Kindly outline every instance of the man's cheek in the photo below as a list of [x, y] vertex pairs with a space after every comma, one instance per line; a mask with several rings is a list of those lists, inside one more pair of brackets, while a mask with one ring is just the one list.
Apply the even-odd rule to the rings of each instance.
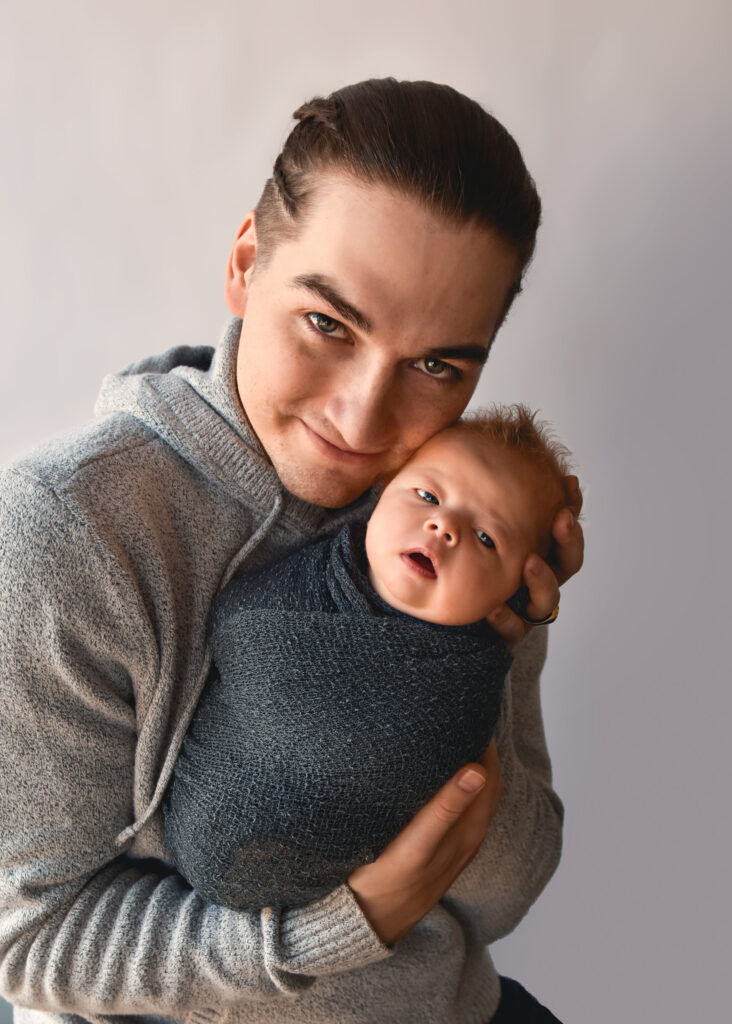
[[293, 403], [311, 402], [315, 404], [322, 402], [322, 393], [325, 382], [324, 376], [310, 360], [290, 360], [283, 360], [278, 368], [277, 381], [277, 388], [280, 394], [287, 397], [287, 400]]

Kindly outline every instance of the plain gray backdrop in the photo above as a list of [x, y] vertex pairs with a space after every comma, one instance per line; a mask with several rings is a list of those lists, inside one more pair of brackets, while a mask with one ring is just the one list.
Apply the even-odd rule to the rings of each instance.
[[215, 343], [226, 317], [222, 288], [226, 254], [246, 211], [255, 203], [297, 105], [312, 95], [367, 77], [427, 78], [452, 84], [482, 102], [514, 132], [543, 197], [545, 213], [536, 260], [484, 373], [478, 400], [525, 401], [541, 409], [575, 453], [586, 494], [587, 566], [565, 589], [543, 681], [545, 721], [558, 790], [566, 805], [565, 849], [560, 869], [524, 923], [493, 951], [500, 970], [518, 978], [569, 1024], [623, 1020], [678, 1022], [726, 1018], [729, 965], [729, 724], [732, 717], [728, 647], [730, 502], [727, 455], [732, 139], [730, 119], [732, 10], [726, 1], [454, 0], [256, 3], [80, 0], [4, 0], [0, 36], [1, 221], [0, 461], [5, 462], [50, 434], [89, 418], [102, 374], [177, 343]]

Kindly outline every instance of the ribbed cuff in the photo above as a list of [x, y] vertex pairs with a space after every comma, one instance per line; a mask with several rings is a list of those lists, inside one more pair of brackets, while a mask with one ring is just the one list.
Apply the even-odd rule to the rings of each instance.
[[284, 911], [280, 918], [280, 947], [283, 961], [280, 967], [298, 974], [323, 975], [351, 969], [380, 961], [392, 955], [394, 950], [384, 944], [369, 923], [349, 886], [345, 883], [328, 895], [304, 907]]

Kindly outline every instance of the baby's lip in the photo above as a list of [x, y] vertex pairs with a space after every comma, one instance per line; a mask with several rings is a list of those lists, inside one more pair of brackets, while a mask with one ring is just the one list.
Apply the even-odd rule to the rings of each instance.
[[434, 553], [428, 549], [423, 547], [417, 547], [401, 553], [401, 557], [411, 570], [424, 578], [433, 579], [437, 578], [438, 574], [438, 564], [437, 559]]

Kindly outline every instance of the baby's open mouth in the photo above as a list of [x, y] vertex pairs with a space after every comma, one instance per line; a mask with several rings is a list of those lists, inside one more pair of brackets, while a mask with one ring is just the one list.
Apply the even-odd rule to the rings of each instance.
[[431, 557], [422, 551], [416, 550], [409, 552], [404, 552], [401, 557], [413, 571], [417, 572], [421, 577], [433, 579], [437, 577], [437, 570]]

